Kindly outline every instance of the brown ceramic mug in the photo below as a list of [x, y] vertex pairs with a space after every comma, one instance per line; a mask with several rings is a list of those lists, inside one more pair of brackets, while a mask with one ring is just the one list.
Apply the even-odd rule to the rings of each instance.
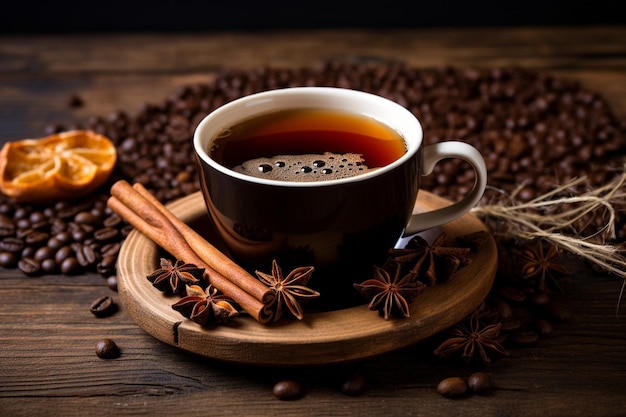
[[[464, 142], [450, 141], [424, 146], [422, 128], [416, 117], [405, 108], [383, 97], [354, 90], [325, 87], [296, 87], [263, 92], [240, 98], [224, 105], [206, 116], [197, 126], [194, 137], [194, 145], [204, 199], [212, 220], [233, 257], [246, 265], [268, 271], [271, 259], [277, 259], [285, 267], [313, 265], [318, 269], [316, 282], [335, 286], [351, 286], [353, 282], [362, 281], [363, 277], [353, 276], [361, 266], [368, 268], [382, 261], [398, 239], [449, 222], [468, 212], [481, 198], [485, 188], [487, 173], [483, 159], [476, 149]], [[345, 112], [375, 121], [396, 132], [403, 142], [404, 152], [396, 159], [380, 167], [350, 177], [306, 182], [271, 179], [237, 172], [231, 164], [220, 159], [216, 146], [233, 128], [244, 121], [262, 118], [267, 114], [294, 109], [315, 109], [334, 112]], [[468, 162], [475, 171], [475, 182], [467, 195], [450, 206], [424, 213], [413, 214], [422, 175], [430, 174], [437, 162], [445, 158], [459, 158]], [[246, 153], [245, 144], [233, 154]], [[324, 129], [324, 120], [316, 122], [320, 129]]]

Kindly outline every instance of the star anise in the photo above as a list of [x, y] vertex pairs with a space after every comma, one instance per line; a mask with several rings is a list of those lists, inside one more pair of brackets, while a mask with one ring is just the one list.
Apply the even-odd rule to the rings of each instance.
[[485, 325], [480, 322], [478, 315], [473, 313], [469, 318], [454, 326], [450, 331], [450, 338], [446, 340], [434, 351], [435, 355], [444, 358], [450, 358], [460, 353], [463, 360], [468, 364], [478, 355], [483, 364], [487, 364], [491, 362], [489, 355], [490, 353], [508, 357], [509, 354], [499, 342], [501, 323]]
[[173, 264], [168, 258], [160, 258], [160, 268], [148, 275], [147, 278], [157, 289], [164, 292], [177, 294], [184, 293], [186, 285], [196, 285], [200, 283], [204, 272], [204, 268], [200, 268], [193, 264], [185, 263], [181, 260], [177, 260]]
[[556, 277], [566, 275], [569, 273], [567, 269], [556, 262], [559, 255], [558, 249], [555, 245], [551, 245], [546, 252], [540, 242], [537, 247], [528, 245], [521, 250], [521, 256], [525, 263], [522, 268], [522, 278], [526, 280], [533, 279], [537, 279], [537, 289], [544, 291], [549, 291], [548, 286], [560, 292], [563, 292]]
[[472, 249], [465, 247], [452, 247], [444, 246], [445, 238], [445, 234], [441, 233], [431, 245], [422, 236], [415, 236], [408, 243], [404, 249], [391, 249], [389, 253], [392, 258], [403, 265], [408, 265], [411, 271], [420, 279], [425, 279], [428, 284], [432, 286], [439, 282], [444, 282], [454, 275], [457, 270], [469, 264], [470, 260], [468, 256]]
[[220, 294], [216, 288], [210, 285], [205, 289], [197, 285], [187, 285], [186, 290], [187, 295], [171, 306], [173, 309], [179, 312], [185, 317], [201, 325], [216, 324], [227, 322], [231, 318], [239, 314], [237, 309], [231, 304], [232, 300], [222, 294]]
[[374, 278], [365, 281], [359, 284], [354, 284], [354, 287], [366, 298], [370, 300], [368, 307], [371, 310], [378, 310], [383, 316], [385, 320], [395, 317], [410, 317], [410, 310], [409, 303], [415, 299], [424, 289], [425, 285], [417, 279], [411, 273], [401, 276], [402, 272], [401, 263], [394, 262], [395, 268], [394, 277], [392, 278], [386, 269], [378, 266], [374, 266]]
[[273, 321], [277, 321], [282, 317], [284, 305], [299, 320], [303, 320], [303, 312], [300, 303], [301, 300], [316, 298], [320, 296], [320, 293], [311, 289], [306, 286], [315, 268], [311, 266], [294, 268], [285, 278], [281, 269], [276, 260], [272, 261], [272, 271], [271, 275], [260, 271], [255, 271], [258, 278], [275, 292], [276, 296], [273, 306], [275, 308]]

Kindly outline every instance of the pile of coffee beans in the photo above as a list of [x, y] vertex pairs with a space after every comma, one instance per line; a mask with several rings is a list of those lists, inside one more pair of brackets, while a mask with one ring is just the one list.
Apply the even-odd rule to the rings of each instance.
[[[420, 119], [424, 127], [426, 144], [447, 140], [462, 140], [476, 146], [485, 157], [489, 173], [489, 189], [484, 201], [496, 202], [521, 185], [517, 199], [529, 200], [574, 177], [589, 175], [588, 188], [604, 184], [620, 170], [625, 160], [626, 122], [618, 120], [603, 97], [585, 89], [577, 82], [518, 68], [478, 69], [457, 69], [453, 68], [417, 69], [401, 64], [366, 65], [350, 62], [331, 61], [314, 68], [293, 69], [259, 68], [247, 70], [226, 70], [205, 83], [185, 86], [160, 103], [144, 105], [133, 115], [123, 111], [87, 120], [81, 126], [53, 125], [41, 135], [77, 128], [92, 129], [112, 139], [118, 149], [118, 163], [111, 182], [90, 198], [72, 202], [54, 202], [42, 206], [18, 204], [0, 195], [0, 267], [19, 268], [27, 275], [96, 272], [107, 278], [115, 275], [115, 261], [121, 244], [129, 230], [128, 226], [106, 208], [109, 187], [117, 178], [141, 183], [165, 204], [199, 190], [191, 140], [195, 127], [204, 116], [223, 104], [239, 97], [264, 90], [295, 86], [333, 86], [368, 91], [391, 99], [406, 107]], [[435, 173], [424, 178], [424, 188], [453, 199], [466, 192], [474, 173], [460, 162], [450, 161], [438, 165]], [[618, 238], [623, 239], [626, 232], [622, 210], [618, 219]]]
[[105, 277], [114, 276], [117, 257], [122, 241], [131, 229], [122, 219], [106, 207], [107, 196], [104, 192], [79, 202], [60, 202], [45, 206], [17, 204], [5, 199], [0, 204], [0, 266], [6, 268], [18, 268], [27, 275], [32, 276], [47, 274], [77, 275], [87, 271], [98, 272]]

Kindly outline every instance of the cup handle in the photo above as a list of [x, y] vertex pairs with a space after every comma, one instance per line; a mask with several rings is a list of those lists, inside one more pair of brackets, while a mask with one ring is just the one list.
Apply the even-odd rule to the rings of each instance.
[[421, 175], [429, 175], [439, 161], [448, 158], [459, 158], [469, 163], [475, 171], [475, 182], [471, 191], [459, 201], [445, 207], [423, 213], [413, 214], [404, 232], [404, 236], [411, 235], [449, 222], [470, 211], [479, 201], [482, 197], [487, 183], [487, 169], [483, 158], [476, 148], [466, 143], [457, 141], [446, 141], [426, 146], [423, 150], [423, 157]]

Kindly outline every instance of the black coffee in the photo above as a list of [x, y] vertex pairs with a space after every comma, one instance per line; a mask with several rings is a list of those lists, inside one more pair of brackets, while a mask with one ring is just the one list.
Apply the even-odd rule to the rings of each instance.
[[303, 108], [277, 111], [252, 118], [229, 127], [214, 141], [210, 154], [218, 162], [232, 169], [252, 176], [285, 181], [316, 181], [343, 178], [360, 174], [372, 169], [386, 166], [401, 157], [406, 151], [405, 143], [401, 135], [390, 127], [364, 115], [334, 110]]

